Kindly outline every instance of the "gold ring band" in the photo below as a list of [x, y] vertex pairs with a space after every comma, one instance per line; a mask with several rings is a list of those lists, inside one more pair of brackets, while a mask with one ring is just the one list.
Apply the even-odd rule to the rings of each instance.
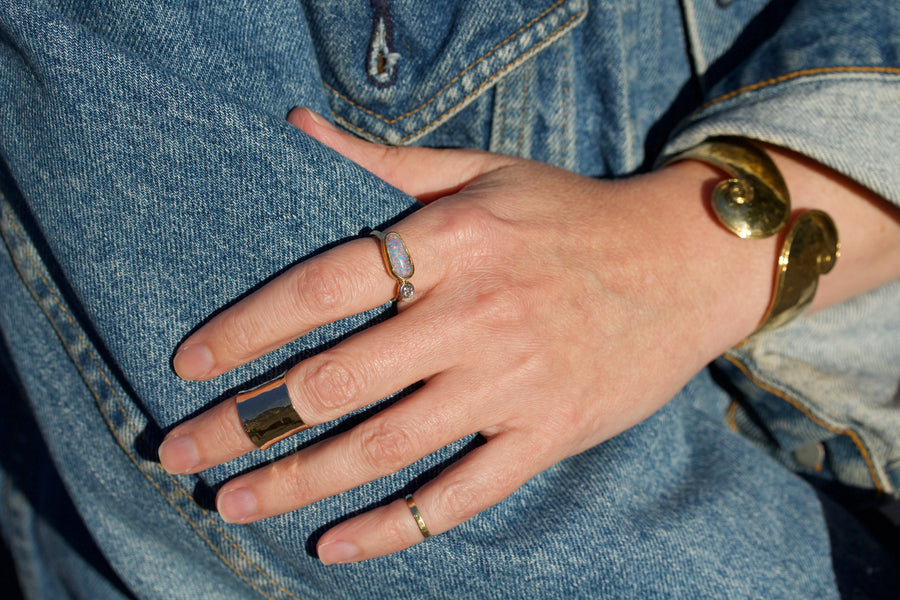
[[237, 408], [243, 428], [253, 443], [261, 449], [267, 448], [278, 441], [309, 427], [294, 409], [287, 392], [283, 376], [248, 391], [236, 394]]
[[422, 517], [420, 512], [413, 498], [412, 494], [408, 494], [405, 498], [408, 507], [424, 539], [427, 539], [432, 536]]

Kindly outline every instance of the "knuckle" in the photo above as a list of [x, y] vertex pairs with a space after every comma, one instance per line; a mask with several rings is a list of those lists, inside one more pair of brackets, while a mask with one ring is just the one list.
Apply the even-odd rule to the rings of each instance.
[[564, 406], [562, 412], [568, 414], [556, 422], [548, 418], [547, 432], [550, 435], [533, 435], [528, 447], [530, 456], [539, 457], [545, 461], [547, 456], [552, 456], [558, 452], [561, 445], [561, 441], [575, 435], [581, 430], [584, 417], [584, 410], [580, 410], [576, 407], [567, 403], [558, 403]]
[[456, 206], [456, 210], [448, 211], [440, 222], [436, 224], [435, 231], [437, 235], [465, 248], [484, 248], [487, 252], [487, 245], [493, 236], [496, 217], [486, 208], [473, 201], [460, 200]]
[[216, 419], [211, 430], [212, 440], [212, 445], [229, 456], [236, 456], [246, 452], [246, 445], [249, 440], [245, 431], [238, 421], [231, 419]]
[[451, 523], [461, 523], [470, 519], [481, 511], [480, 499], [484, 494], [479, 492], [478, 480], [455, 480], [446, 485], [440, 497], [440, 513]]
[[303, 464], [295, 459], [287, 458], [271, 465], [271, 476], [276, 488], [276, 497], [288, 499], [293, 502], [303, 503], [314, 498], [310, 479], [303, 472]]
[[408, 152], [402, 152], [399, 148], [391, 146], [377, 146], [378, 152], [375, 164], [383, 165], [384, 173], [384, 178], [388, 181], [396, 181], [403, 178], [403, 174], [410, 170], [410, 161], [413, 160], [413, 155]]
[[363, 388], [360, 382], [360, 377], [349, 368], [345, 362], [334, 357], [326, 357], [309, 371], [303, 379], [303, 387], [308, 398], [314, 404], [313, 409], [317, 409], [323, 412], [333, 412], [341, 409], [350, 401], [358, 396]]
[[411, 528], [408, 519], [409, 513], [404, 504], [403, 510], [406, 511], [405, 514], [401, 514], [400, 518], [384, 519], [380, 525], [382, 539], [397, 541], [410, 539], [410, 535], [415, 531], [415, 535], [419, 535], [414, 523]]
[[220, 324], [221, 345], [228, 355], [239, 359], [251, 355], [256, 335], [256, 327], [239, 308], [235, 307], [225, 312], [222, 316], [222, 320]]
[[295, 282], [296, 291], [294, 295], [297, 305], [297, 313], [315, 316], [326, 314], [334, 314], [347, 305], [352, 296], [352, 284], [353, 280], [342, 266], [330, 261], [327, 265], [320, 261], [312, 261], [298, 270]]
[[415, 457], [413, 453], [413, 440], [408, 430], [391, 424], [383, 419], [369, 426], [364, 428], [360, 435], [360, 449], [363, 460], [371, 469], [380, 473], [388, 470], [392, 472], [398, 470], [411, 462]]
[[491, 329], [502, 330], [508, 330], [520, 324], [526, 319], [527, 303], [519, 291], [498, 286], [492, 289], [486, 289], [476, 294], [472, 300], [474, 305], [471, 313], [473, 319]]

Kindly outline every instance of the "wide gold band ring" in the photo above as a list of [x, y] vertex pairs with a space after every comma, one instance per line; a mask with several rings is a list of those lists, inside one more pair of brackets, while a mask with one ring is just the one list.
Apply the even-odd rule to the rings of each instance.
[[250, 440], [261, 449], [267, 448], [278, 441], [309, 427], [293, 408], [283, 377], [279, 378], [248, 391], [236, 394], [237, 408], [242, 425]]
[[417, 506], [411, 494], [405, 496], [406, 503], [424, 539], [429, 539], [432, 535], [427, 527]]
[[381, 242], [383, 260], [390, 275], [397, 280], [398, 286], [395, 301], [409, 299], [413, 295], [415, 288], [409, 280], [413, 275], [415, 270], [412, 259], [400, 235], [394, 232], [383, 233], [379, 231], [374, 231], [370, 234]]

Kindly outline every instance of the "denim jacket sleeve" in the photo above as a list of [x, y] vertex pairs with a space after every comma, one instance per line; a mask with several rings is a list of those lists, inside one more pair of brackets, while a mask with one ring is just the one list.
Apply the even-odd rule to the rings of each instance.
[[[848, 0], [772, 2], [758, 10], [764, 3], [735, 3], [727, 8], [721, 3], [688, 0], [684, 3], [694, 68], [698, 74], [705, 101], [671, 136], [666, 153], [678, 152], [712, 135], [732, 134], [757, 139], [797, 151], [853, 179], [895, 204], [900, 206], [900, 172], [897, 168], [900, 138], [900, 5], [891, 0], [861, 3]], [[787, 399], [821, 428], [817, 434], [830, 452], [856, 455], [857, 467], [835, 475], [848, 484], [892, 492], [900, 483], [900, 413], [897, 409], [900, 377], [900, 281], [838, 306], [800, 319], [783, 328], [761, 336], [729, 354], [729, 358], [765, 388]], [[746, 23], [741, 28], [727, 25], [739, 21]]]

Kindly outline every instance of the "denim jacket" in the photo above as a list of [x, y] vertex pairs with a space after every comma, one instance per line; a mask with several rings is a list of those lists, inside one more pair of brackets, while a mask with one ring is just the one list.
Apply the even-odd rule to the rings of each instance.
[[[317, 439], [314, 431], [191, 478], [168, 476], [153, 459], [160, 432], [235, 390], [268, 377], [384, 314], [383, 308], [321, 329], [213, 382], [189, 383], [176, 378], [169, 367], [172, 351], [193, 327], [292, 262], [412, 210], [415, 202], [283, 122], [292, 106], [306, 105], [359, 136], [384, 143], [477, 148], [540, 160], [594, 177], [623, 177], [653, 169], [663, 158], [711, 135], [736, 134], [780, 145], [808, 155], [899, 205], [900, 5], [891, 0], [860, 3], [852, 0], [540, 0], [421, 3], [415, 0], [154, 2], [98, 0], [0, 0], [0, 233], [0, 324], [5, 338], [2, 357], [26, 392], [49, 453], [81, 518], [120, 574], [139, 553], [143, 572], [128, 582], [135, 593], [180, 589], [201, 567], [211, 576], [204, 597], [232, 597], [234, 588], [285, 598], [322, 593], [341, 578], [295, 561], [309, 550], [284, 532], [314, 529], [359, 509], [358, 498], [379, 498], [424, 476], [467, 447], [466, 439], [396, 475], [371, 484], [356, 498], [344, 495], [240, 531], [225, 527], [210, 514], [210, 489], [239, 472]], [[733, 426], [761, 439], [774, 434], [773, 455], [797, 468], [797, 449], [822, 448], [826, 458], [810, 468], [852, 486], [895, 493], [900, 482], [900, 282], [799, 320], [732, 351], [721, 364], [768, 418], [770, 432], [759, 433], [746, 405], [731, 411]], [[362, 570], [353, 585], [378, 587]], [[410, 589], [392, 597], [421, 597], [409, 577]]]

